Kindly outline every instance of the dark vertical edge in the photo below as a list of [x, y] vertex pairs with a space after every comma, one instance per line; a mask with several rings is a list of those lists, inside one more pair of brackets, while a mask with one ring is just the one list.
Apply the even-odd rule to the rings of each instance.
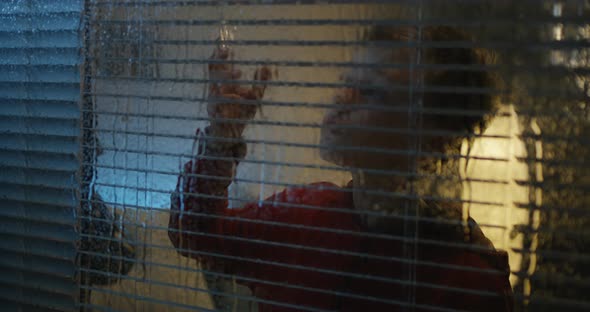
[[[96, 173], [94, 164], [96, 160], [95, 153], [89, 146], [96, 146], [97, 142], [96, 133], [92, 130], [95, 126], [94, 104], [91, 93], [92, 87], [91, 75], [92, 69], [92, 65], [88, 58], [90, 51], [90, 30], [91, 8], [90, 4], [91, 0], [84, 0], [83, 5], [80, 24], [81, 61], [80, 65], [81, 97], [80, 107], [81, 115], [81, 129], [79, 160], [82, 162], [78, 176], [79, 180], [79, 201], [78, 210], [76, 216], [88, 214], [90, 209], [88, 201], [82, 200], [91, 196], [91, 183]], [[77, 275], [76, 273], [79, 291], [78, 303], [80, 311], [85, 311], [85, 305], [90, 299], [90, 291], [81, 286], [87, 284], [87, 275], [81, 273], [80, 269], [82, 262], [80, 253], [76, 256]], [[81, 234], [81, 229], [80, 217], [77, 221], [77, 232]], [[79, 238], [77, 247], [79, 251], [81, 245]]]

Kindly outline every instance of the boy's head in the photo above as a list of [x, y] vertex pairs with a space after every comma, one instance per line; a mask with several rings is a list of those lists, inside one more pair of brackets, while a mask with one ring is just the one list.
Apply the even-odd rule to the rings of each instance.
[[347, 86], [339, 90], [335, 98], [335, 107], [326, 113], [321, 136], [321, 156], [326, 160], [347, 166], [384, 169], [407, 168], [409, 157], [403, 153], [413, 153], [418, 143], [423, 152], [444, 152], [444, 147], [458, 140], [464, 134], [485, 126], [485, 117], [482, 113], [494, 112], [494, 99], [490, 93], [494, 86], [493, 79], [485, 66], [486, 62], [484, 52], [472, 48], [470, 37], [464, 33], [451, 27], [438, 26], [412, 27], [384, 27], [378, 26], [369, 33], [367, 46], [356, 56], [355, 64], [366, 62], [367, 66], [354, 67], [343, 78]]

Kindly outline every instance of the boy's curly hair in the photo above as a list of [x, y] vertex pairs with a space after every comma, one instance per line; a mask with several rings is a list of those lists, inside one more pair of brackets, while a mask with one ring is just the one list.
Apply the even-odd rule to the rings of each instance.
[[368, 40], [376, 42], [383, 41], [407, 41], [422, 52], [422, 64], [438, 65], [424, 69], [423, 107], [449, 113], [425, 114], [423, 118], [432, 121], [438, 128], [446, 130], [471, 133], [478, 130], [483, 131], [487, 125], [489, 118], [497, 109], [496, 98], [493, 93], [497, 87], [497, 78], [486, 65], [494, 63], [494, 54], [489, 51], [472, 47], [473, 38], [465, 32], [452, 27], [443, 26], [404, 27], [376, 26], [369, 31]]

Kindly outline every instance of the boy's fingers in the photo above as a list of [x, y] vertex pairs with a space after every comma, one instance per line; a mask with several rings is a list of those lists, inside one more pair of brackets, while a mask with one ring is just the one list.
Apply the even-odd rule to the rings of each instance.
[[[259, 81], [267, 81], [271, 79], [272, 78], [272, 74], [271, 69], [266, 66], [264, 66], [258, 69], [257, 69], [254, 75], [254, 80]], [[250, 99], [260, 99], [263, 97], [266, 87], [266, 85], [262, 84], [254, 84], [251, 89], [249, 93], [247, 98]]]
[[[231, 58], [232, 52], [229, 48], [225, 47], [218, 46], [214, 51], [210, 58], [211, 60], [218, 61], [224, 61]], [[223, 62], [210, 62], [208, 68], [210, 73], [220, 71], [230, 71], [230, 64]]]
[[264, 81], [270, 80], [272, 77], [272, 73], [269, 67], [265, 66], [261, 67], [262, 68], [257, 69], [254, 75], [254, 78], [255, 80]]
[[[241, 70], [237, 69], [233, 69], [235, 70], [224, 70], [210, 71], [209, 75], [209, 79], [214, 80], [231, 80], [238, 79], [240, 78], [242, 74]], [[221, 81], [214, 81], [217, 83], [223, 82]]]

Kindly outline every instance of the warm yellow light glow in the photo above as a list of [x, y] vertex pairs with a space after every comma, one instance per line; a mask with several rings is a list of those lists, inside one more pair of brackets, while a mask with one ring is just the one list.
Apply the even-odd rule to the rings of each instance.
[[[469, 155], [473, 157], [480, 157], [493, 158], [498, 160], [470, 159], [467, 165], [467, 178], [482, 180], [467, 182], [463, 189], [463, 199], [468, 200], [487, 203], [466, 204], [470, 211], [471, 216], [481, 225], [485, 234], [494, 244], [497, 249], [503, 249], [508, 252], [511, 270], [516, 271], [520, 269], [522, 258], [521, 253], [513, 252], [511, 248], [522, 248], [523, 238], [522, 234], [514, 235], [513, 228], [519, 224], [528, 224], [528, 210], [516, 208], [515, 202], [528, 202], [528, 187], [516, 185], [516, 180], [528, 180], [528, 168], [526, 163], [518, 161], [517, 157], [526, 157], [526, 151], [524, 143], [518, 138], [520, 131], [516, 113], [512, 106], [503, 107], [502, 112], [507, 112], [511, 116], [499, 116], [494, 119], [484, 133], [483, 138], [476, 139]], [[495, 138], [485, 137], [487, 135], [503, 136], [508, 138]], [[510, 280], [513, 285], [516, 281], [516, 276], [512, 274]]]

